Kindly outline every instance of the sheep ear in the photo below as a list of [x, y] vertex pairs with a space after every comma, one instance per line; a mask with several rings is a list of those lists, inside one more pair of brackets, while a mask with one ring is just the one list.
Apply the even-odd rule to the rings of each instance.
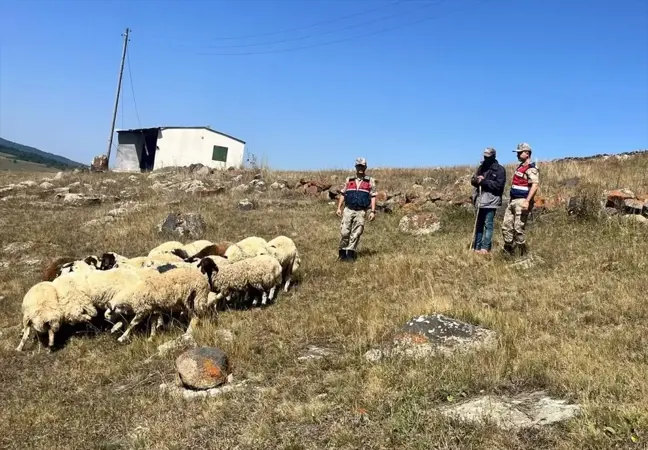
[[86, 264], [91, 265], [96, 267], [98, 264], [98, 259], [93, 256], [89, 256], [85, 258], [84, 261]]

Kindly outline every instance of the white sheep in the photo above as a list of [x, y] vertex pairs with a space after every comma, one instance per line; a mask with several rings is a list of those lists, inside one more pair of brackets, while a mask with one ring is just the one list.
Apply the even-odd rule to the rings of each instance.
[[170, 253], [174, 250], [181, 249], [185, 245], [178, 241], [167, 241], [157, 246], [151, 250], [148, 254], [149, 257], [154, 257], [154, 256], [166, 253]]
[[137, 325], [149, 314], [162, 313], [167, 313], [178, 311], [186, 313], [191, 319], [187, 332], [195, 327], [197, 320], [195, 314], [201, 314], [206, 312], [209, 305], [215, 302], [215, 294], [210, 291], [210, 285], [206, 277], [199, 271], [194, 268], [179, 267], [140, 280], [118, 292], [108, 303], [108, 309], [105, 315], [107, 319], [112, 319], [115, 314], [134, 313], [134, 317], [118, 341], [122, 342], [127, 339], [132, 329]]
[[261, 237], [251, 236], [253, 237], [248, 237], [228, 247], [224, 254], [227, 259], [233, 263], [239, 261], [259, 255], [268, 255], [269, 251], [267, 247], [267, 241]]
[[182, 264], [184, 261], [183, 257], [177, 255], [172, 253], [159, 253], [153, 256], [142, 256], [131, 258], [127, 258], [112, 252], [107, 252], [102, 255], [100, 267], [101, 270], [107, 270], [120, 267], [143, 268], [149, 267], [154, 268], [167, 264]]
[[18, 352], [22, 350], [33, 329], [38, 333], [49, 333], [48, 350], [53, 349], [55, 334], [60, 328], [63, 323], [75, 324], [81, 322], [90, 322], [97, 312], [88, 295], [83, 291], [76, 288], [75, 282], [78, 274], [74, 273], [62, 274], [53, 281], [41, 281], [30, 288], [23, 298], [22, 307], [22, 338], [17, 348]]
[[[267, 255], [259, 255], [239, 261], [218, 266], [211, 258], [203, 258], [199, 264], [201, 271], [207, 274], [212, 290], [216, 293], [215, 302], [234, 293], [244, 293], [247, 299], [250, 289], [254, 289], [262, 293], [262, 305], [266, 304], [268, 299], [273, 300], [276, 288], [281, 284], [282, 267], [274, 256]], [[257, 303], [255, 298], [253, 305]]]
[[282, 283], [284, 283], [284, 292], [287, 292], [291, 283], [293, 274], [299, 269], [301, 262], [300, 256], [296, 246], [293, 240], [283, 235], [270, 240], [267, 245], [270, 250], [270, 253], [278, 260], [282, 267]]

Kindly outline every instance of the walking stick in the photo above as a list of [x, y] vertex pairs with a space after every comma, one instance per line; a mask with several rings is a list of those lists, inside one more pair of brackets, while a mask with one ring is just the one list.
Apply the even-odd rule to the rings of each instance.
[[479, 216], [480, 206], [481, 186], [479, 186], [478, 191], [477, 204], [477, 208], [475, 220], [473, 229], [472, 238], [471, 242], [470, 242], [468, 250], [470, 250], [475, 242], [476, 234], [476, 230], [478, 218]]

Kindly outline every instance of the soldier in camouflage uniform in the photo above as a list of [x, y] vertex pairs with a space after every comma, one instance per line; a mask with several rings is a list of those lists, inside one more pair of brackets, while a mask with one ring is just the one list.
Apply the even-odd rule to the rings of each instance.
[[520, 162], [513, 175], [510, 193], [510, 202], [506, 209], [502, 225], [502, 230], [504, 242], [504, 251], [509, 254], [513, 255], [517, 248], [519, 256], [524, 256], [528, 250], [526, 242], [525, 229], [528, 216], [533, 207], [535, 195], [539, 186], [539, 173], [537, 167], [531, 161], [531, 154], [532, 150], [529, 144], [525, 143], [520, 143], [515, 151]]
[[[338, 202], [337, 215], [342, 218], [340, 233], [341, 235], [338, 259], [342, 261], [354, 261], [356, 257], [356, 249], [364, 229], [365, 219], [369, 210], [368, 221], [374, 220], [376, 208], [376, 191], [375, 182], [373, 178], [365, 174], [367, 164], [365, 158], [357, 158], [355, 162], [356, 176], [347, 178]], [[344, 202], [345, 208], [341, 209]]]

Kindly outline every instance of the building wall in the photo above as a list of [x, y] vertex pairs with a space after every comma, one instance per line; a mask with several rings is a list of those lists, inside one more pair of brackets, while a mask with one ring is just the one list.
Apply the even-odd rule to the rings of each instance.
[[[244, 151], [244, 144], [240, 142], [209, 130], [202, 128], [162, 128], [158, 134], [157, 149], [155, 159], [154, 169], [172, 166], [187, 166], [197, 163], [216, 169], [225, 169], [231, 166], [239, 168], [243, 165]], [[214, 146], [227, 147], [227, 162], [216, 161], [212, 159]]]
[[118, 143], [115, 155], [113, 169], [116, 172], [140, 172], [140, 159], [142, 154], [143, 142], [141, 134], [137, 133], [123, 132], [118, 133]]

